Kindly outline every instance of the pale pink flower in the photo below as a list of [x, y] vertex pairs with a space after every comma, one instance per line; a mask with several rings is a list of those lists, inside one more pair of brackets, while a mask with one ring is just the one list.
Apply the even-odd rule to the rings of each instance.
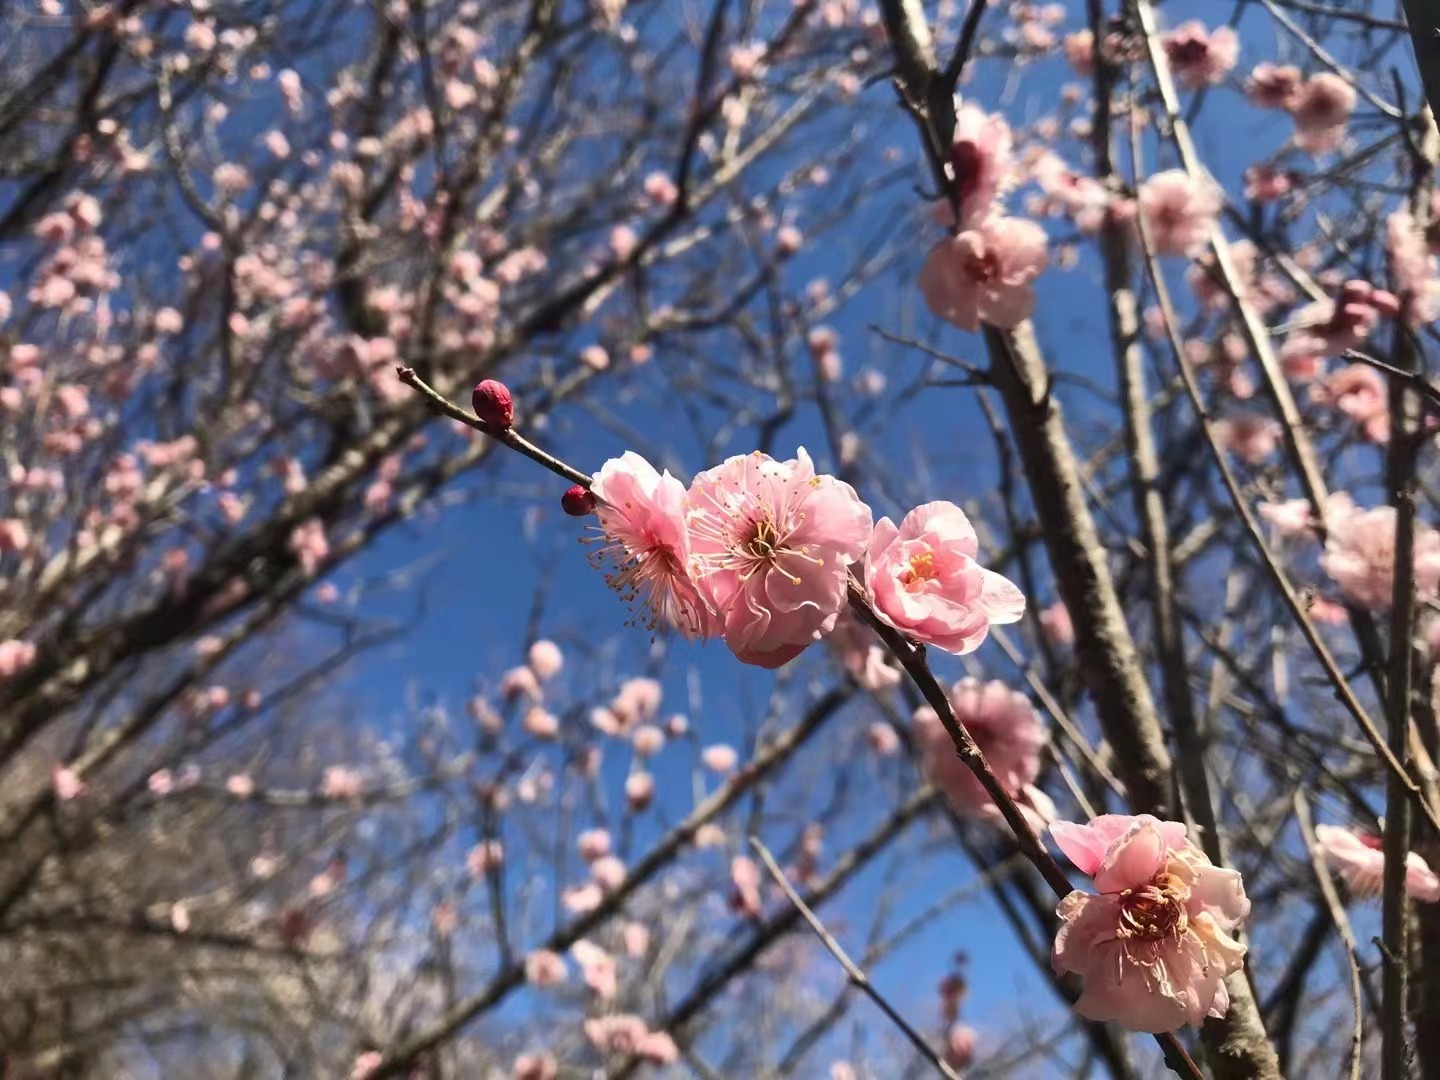
[[886, 516], [875, 525], [866, 559], [865, 582], [879, 617], [886, 623], [924, 643], [961, 656], [972, 651], [984, 641], [991, 625], [1015, 623], [1024, 615], [1025, 599], [1019, 589], [1005, 577], [981, 567], [976, 561], [979, 540], [964, 511], [951, 502], [931, 502], [909, 512], [898, 527]]
[[640, 1017], [628, 1014], [615, 1014], [587, 1019], [584, 1023], [584, 1031], [587, 1038], [596, 1049], [602, 1052], [628, 1055], [637, 1053], [641, 1042], [648, 1034], [648, 1027]]
[[1033, 281], [1046, 266], [1047, 240], [1044, 230], [1029, 220], [1007, 217], [989, 217], [956, 235], [942, 240], [931, 249], [920, 271], [918, 284], [932, 313], [961, 329], [976, 330], [982, 322], [1005, 328], [1013, 328], [1030, 316], [1036, 303]]
[[612, 854], [606, 854], [594, 860], [590, 867], [592, 878], [606, 893], [614, 892], [623, 884], [627, 873], [623, 860]]
[[1314, 155], [1334, 149], [1344, 137], [1347, 123], [1356, 102], [1356, 91], [1348, 82], [1333, 73], [1322, 72], [1310, 76], [1296, 92], [1288, 105], [1288, 109], [1296, 125], [1295, 143], [1302, 149]]
[[1075, 629], [1068, 608], [1063, 601], [1057, 601], [1039, 612], [1038, 619], [1041, 632], [1050, 644], [1057, 647], [1071, 647], [1075, 640]]
[[[1384, 863], [1381, 838], [1344, 827], [1320, 824], [1314, 828], [1326, 864], [1338, 872], [1349, 888], [1358, 898], [1378, 897], [1382, 890]], [[1409, 851], [1406, 856], [1405, 890], [1412, 899], [1429, 903], [1440, 902], [1440, 878], [1420, 855]]]
[[466, 855], [466, 870], [472, 878], [480, 878], [503, 865], [505, 856], [503, 845], [499, 840], [487, 839], [477, 843]]
[[559, 731], [559, 720], [554, 714], [537, 705], [527, 710], [521, 723], [525, 731], [534, 738], [544, 741], [552, 741], [558, 737]]
[[1178, 82], [1185, 87], [1193, 89], [1222, 82], [1226, 74], [1234, 67], [1238, 57], [1239, 41], [1233, 29], [1223, 26], [1209, 32], [1198, 20], [1190, 20], [1163, 34], [1160, 40]]
[[655, 788], [654, 778], [647, 772], [632, 772], [626, 779], [624, 787], [627, 802], [631, 809], [641, 811], [648, 807], [653, 800]]
[[701, 753], [701, 760], [705, 767], [711, 771], [722, 774], [732, 771], [737, 763], [739, 757], [733, 748], [724, 744], [714, 744], [703, 749]]
[[1278, 422], [1271, 417], [1247, 411], [1238, 411], [1215, 422], [1213, 430], [1217, 440], [1223, 447], [1249, 465], [1257, 465], [1273, 454], [1281, 444], [1283, 430]]
[[642, 677], [626, 679], [621, 685], [617, 694], [610, 706], [610, 711], [619, 724], [622, 732], [641, 722], [653, 719], [658, 712], [662, 699], [662, 687], [656, 680]]
[[311, 518], [302, 523], [294, 529], [290, 537], [290, 547], [306, 576], [313, 576], [331, 552], [323, 523], [317, 518]]
[[648, 174], [643, 183], [643, 189], [647, 197], [657, 206], [664, 208], [670, 207], [678, 200], [679, 194], [678, 188], [667, 174], [659, 172]]
[[324, 770], [321, 786], [322, 795], [330, 799], [352, 799], [359, 796], [363, 789], [363, 779], [357, 771], [343, 766], [329, 766]]
[[0, 519], [0, 553], [20, 554], [27, 550], [31, 543], [30, 533], [25, 523], [16, 517], [8, 519]]
[[0, 640], [0, 680], [11, 678], [27, 668], [34, 662], [37, 652], [33, 643], [18, 639]]
[[760, 452], [733, 457], [696, 477], [690, 489], [689, 534], [695, 577], [713, 609], [723, 618], [726, 644], [740, 661], [772, 669], [787, 662], [832, 629], [846, 600], [848, 565], [859, 558], [871, 530], [871, 511], [849, 485], [831, 476], [816, 474], [808, 454], [801, 447], [796, 459], [780, 462]]
[[962, 228], [969, 228], [997, 208], [999, 197], [1007, 187], [1011, 164], [1011, 132], [1008, 123], [999, 114], [988, 114], [973, 104], [958, 105], [948, 165], [953, 186], [955, 219]]
[[1089, 29], [1084, 29], [1065, 36], [1062, 42], [1066, 58], [1075, 74], [1083, 78], [1087, 78], [1093, 75], [1095, 60], [1095, 47], [1093, 34]]
[[731, 908], [738, 913], [749, 918], [759, 918], [763, 911], [763, 903], [760, 892], [761, 875], [759, 867], [754, 860], [742, 855], [734, 857], [731, 862], [731, 878], [732, 888], [729, 900]]
[[1080, 871], [1093, 877], [1097, 895], [1073, 890], [1056, 909], [1063, 923], [1054, 944], [1053, 965], [1057, 974], [1074, 973], [1083, 977], [1083, 992], [1074, 1010], [1090, 1020], [1117, 1022], [1130, 1029], [1158, 1033], [1202, 1023], [1207, 1016], [1225, 1016], [1230, 1002], [1222, 979], [1241, 968], [1246, 948], [1230, 935], [1251, 910], [1238, 872], [1214, 866], [1187, 838], [1184, 823], [1162, 821], [1150, 816], [1104, 815], [1085, 825], [1058, 821], [1050, 826], [1055, 842]]
[[1245, 84], [1246, 93], [1252, 103], [1260, 108], [1289, 109], [1297, 98], [1303, 79], [1301, 71], [1293, 65], [1276, 65], [1269, 62], [1263, 62], [1256, 65]]
[[383, 1055], [377, 1051], [368, 1051], [359, 1055], [353, 1063], [350, 1075], [350, 1080], [367, 1080], [383, 1062]]
[[1288, 194], [1294, 186], [1294, 179], [1291, 173], [1263, 163], [1247, 167], [1243, 175], [1244, 185], [1243, 194], [1246, 199], [1262, 203], [1273, 202]]
[[[1045, 742], [1045, 732], [1028, 698], [1000, 681], [981, 682], [971, 677], [955, 683], [949, 696], [958, 721], [968, 731], [1004, 788], [1024, 806], [1040, 770], [1040, 754]], [[958, 756], [952, 739], [933, 710], [923, 705], [913, 717], [914, 736], [925, 775], [943, 792], [957, 812], [994, 819], [1000, 814], [983, 787]], [[1044, 824], [1045, 813], [1026, 814], [1037, 827]]]
[[559, 674], [563, 667], [563, 654], [558, 646], [554, 642], [547, 639], [542, 639], [533, 643], [528, 651], [528, 665], [540, 681], [547, 681]]
[[581, 938], [571, 946], [570, 953], [580, 968], [583, 980], [588, 988], [602, 1000], [611, 1000], [618, 990], [617, 962], [610, 954], [587, 939]]
[[237, 798], [246, 799], [252, 796], [255, 790], [255, 781], [249, 776], [243, 773], [231, 775], [227, 780], [225, 786], [228, 793]]
[[[1345, 496], [1332, 496], [1327, 505], [1327, 521], [1329, 528], [1324, 550], [1320, 557], [1320, 567], [1337, 585], [1347, 601], [1357, 606], [1376, 611], [1390, 610], [1392, 602], [1396, 517], [1395, 507], [1386, 506], [1363, 510], [1353, 506]], [[1414, 584], [1421, 597], [1434, 596], [1440, 587], [1440, 533], [1422, 523], [1417, 523], [1414, 541]]]
[[174, 777], [170, 770], [161, 768], [152, 773], [147, 780], [147, 786], [149, 791], [158, 798], [162, 798], [170, 794], [174, 789]]
[[611, 849], [611, 837], [608, 830], [600, 828], [582, 831], [577, 838], [577, 848], [581, 856], [587, 863], [592, 862], [608, 854]]
[[75, 771], [69, 767], [56, 764], [52, 769], [52, 786], [56, 799], [60, 801], [70, 801], [80, 797], [86, 793], [87, 786]]
[[648, 952], [651, 938], [649, 929], [645, 924], [635, 921], [627, 921], [622, 928], [622, 935], [627, 955], [632, 958], [641, 958]]
[[558, 1080], [558, 1064], [555, 1058], [546, 1052], [538, 1054], [522, 1054], [516, 1058], [512, 1071], [512, 1080]]
[[903, 672], [887, 649], [880, 644], [873, 630], [847, 611], [842, 613], [830, 635], [825, 640], [827, 645], [840, 660], [849, 675], [862, 689], [872, 692], [894, 686], [900, 682]]
[[641, 623], [652, 630], [665, 625], [673, 626], [688, 638], [710, 637], [717, 631], [717, 622], [688, 573], [691, 543], [686, 527], [686, 494], [684, 486], [667, 472], [662, 474], [633, 451], [606, 462], [595, 476], [591, 490], [598, 500], [596, 512], [605, 544], [596, 555], [611, 566], [605, 581], [628, 603], [638, 603], [642, 611]]
[[945, 1061], [952, 1069], [961, 1070], [969, 1067], [974, 1061], [977, 1039], [976, 1031], [967, 1025], [957, 1023], [951, 1026], [947, 1033], [944, 1054]]
[[531, 952], [525, 957], [524, 966], [526, 981], [532, 986], [543, 988], [555, 986], [564, 982], [567, 976], [567, 971], [564, 959], [558, 954], [550, 950], [542, 949]]
[[538, 701], [542, 695], [538, 679], [533, 669], [527, 666], [520, 666], [508, 670], [502, 675], [499, 687], [500, 696], [507, 701], [523, 695], [533, 701]]
[[638, 727], [633, 733], [631, 739], [635, 753], [641, 757], [651, 757], [660, 751], [664, 746], [666, 739], [663, 729], [653, 724], [646, 724]]
[[899, 737], [891, 724], [884, 721], [874, 721], [867, 729], [866, 736], [868, 745], [877, 756], [886, 757], [894, 755], [900, 748]]
[[1386, 230], [1386, 249], [1392, 276], [1405, 321], [1412, 326], [1418, 326], [1436, 319], [1440, 287], [1436, 271], [1436, 261], [1430, 251], [1425, 235], [1418, 227], [1408, 210], [1400, 210], [1388, 216]]
[[1150, 243], [1157, 254], [1182, 255], [1193, 254], [1207, 242], [1223, 203], [1223, 195], [1215, 184], [1208, 180], [1194, 181], [1184, 170], [1174, 169], [1154, 174], [1145, 180], [1138, 193], [1139, 211], [1147, 228]]
[[1371, 366], [1356, 363], [1338, 370], [1313, 388], [1312, 397], [1317, 403], [1334, 407], [1359, 424], [1370, 441], [1380, 444], [1388, 443], [1390, 436], [1390, 416], [1388, 398], [1388, 388], [1382, 375]]
[[1306, 499], [1301, 498], [1278, 503], [1263, 502], [1257, 505], [1259, 516], [1270, 525], [1277, 535], [1287, 538], [1310, 535], [1314, 525], [1310, 502]]
[[604, 893], [597, 884], [590, 883], [565, 889], [561, 899], [568, 911], [579, 914], [595, 910], [604, 901]]

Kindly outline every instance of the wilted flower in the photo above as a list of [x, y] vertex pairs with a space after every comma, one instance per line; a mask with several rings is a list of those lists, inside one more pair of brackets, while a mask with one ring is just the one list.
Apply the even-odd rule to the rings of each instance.
[[1104, 815], [1084, 825], [1055, 821], [1050, 830], [1058, 846], [1082, 873], [1092, 875], [1097, 893], [1072, 891], [1056, 909], [1063, 923], [1054, 945], [1053, 963], [1056, 973], [1082, 975], [1084, 986], [1075, 1011], [1090, 1020], [1117, 1022], [1130, 1029], [1158, 1033], [1201, 1024], [1207, 1016], [1224, 1016], [1230, 1004], [1223, 978], [1240, 969], [1246, 949], [1230, 935], [1251, 910], [1238, 872], [1214, 866], [1187, 838], [1184, 823], [1161, 821], [1151, 816]]

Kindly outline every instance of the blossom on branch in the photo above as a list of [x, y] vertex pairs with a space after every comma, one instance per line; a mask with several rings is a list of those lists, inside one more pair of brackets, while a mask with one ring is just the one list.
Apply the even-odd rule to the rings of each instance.
[[[1325, 863], [1338, 873], [1352, 893], [1361, 898], [1378, 897], [1382, 892], [1384, 857], [1381, 838], [1348, 828], [1321, 824], [1315, 827], [1315, 834]], [[1420, 855], [1412, 851], [1406, 854], [1405, 892], [1414, 900], [1429, 903], [1440, 902], [1440, 878]]]
[[1037, 301], [1032, 283], [1046, 265], [1047, 239], [1043, 230], [1030, 220], [1008, 217], [990, 217], [957, 235], [943, 239], [930, 250], [921, 269], [918, 284], [932, 313], [961, 329], [976, 330], [982, 322], [1003, 328], [1013, 328], [1029, 317]]
[[992, 624], [1013, 624], [1023, 616], [1026, 598], [1010, 580], [976, 563], [979, 540], [963, 509], [950, 502], [931, 502], [910, 511], [898, 527], [887, 517], [876, 523], [866, 555], [865, 581], [878, 615], [888, 624], [922, 642], [958, 655], [969, 653], [982, 644]]
[[1050, 832], [1062, 851], [1080, 871], [1093, 877], [1096, 893], [1073, 890], [1056, 909], [1063, 923], [1054, 943], [1052, 962], [1056, 973], [1081, 975], [1085, 987], [1074, 1008], [1081, 1016], [1153, 1033], [1169, 1032], [1227, 1014], [1230, 999], [1223, 978], [1240, 969], [1246, 950], [1231, 934], [1251, 910], [1238, 872], [1215, 866], [1187, 837], [1184, 823], [1159, 820], [1151, 816], [1103, 815], [1085, 825], [1055, 821]]
[[735, 456], [696, 477], [689, 492], [689, 543], [694, 579], [723, 625], [726, 645], [744, 662], [772, 668], [784, 664], [832, 629], [846, 601], [848, 566], [861, 557], [872, 528], [871, 510], [847, 483], [817, 472], [803, 447], [796, 459], [780, 462], [763, 453]]

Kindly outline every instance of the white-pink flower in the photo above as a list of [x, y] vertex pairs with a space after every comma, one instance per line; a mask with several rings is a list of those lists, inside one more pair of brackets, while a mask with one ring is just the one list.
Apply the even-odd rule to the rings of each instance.
[[596, 512], [605, 544], [596, 555], [611, 565], [605, 581], [628, 603], [638, 603], [645, 613], [641, 622], [650, 629], [670, 625], [689, 638], [710, 637], [716, 630], [716, 621], [688, 574], [689, 546], [685, 517], [686, 493], [682, 484], [667, 472], [663, 474], [631, 450], [619, 458], [608, 460], [594, 478], [591, 490], [598, 500]]
[[1356, 91], [1348, 82], [1333, 73], [1323, 72], [1311, 76], [1295, 92], [1286, 105], [1296, 125], [1295, 143], [1302, 149], [1315, 155], [1333, 149], [1343, 140], [1347, 123], [1356, 102]]
[[957, 211], [955, 218], [962, 227], [967, 227], [989, 215], [998, 204], [998, 199], [1007, 185], [1011, 164], [1011, 133], [1009, 125], [1002, 116], [989, 114], [971, 103], [957, 106], [954, 134], [950, 151], [949, 166]]
[[1032, 282], [1046, 266], [1047, 239], [1043, 230], [1030, 220], [1008, 217], [990, 217], [957, 234], [939, 241], [928, 254], [919, 275], [918, 284], [932, 313], [962, 329], [976, 330], [982, 322], [1004, 328], [1014, 327], [1030, 316], [1037, 302]]
[[[1390, 610], [1392, 600], [1396, 521], [1396, 508], [1385, 506], [1361, 511], [1344, 495], [1333, 495], [1327, 504], [1327, 523], [1329, 527], [1324, 550], [1320, 557], [1320, 567], [1337, 585], [1349, 603], [1375, 611]], [[1417, 523], [1414, 540], [1414, 585], [1419, 596], [1434, 596], [1440, 588], [1440, 533], [1422, 523]]]
[[[973, 738], [1003, 787], [1016, 799], [1034, 827], [1041, 828], [1053, 815], [1053, 804], [1034, 784], [1040, 770], [1040, 754], [1045, 742], [1045, 732], [1028, 698], [1000, 681], [981, 682], [971, 677], [955, 683], [949, 696], [956, 717]], [[998, 820], [999, 810], [957, 753], [954, 743], [933, 709], [922, 706], [913, 717], [914, 737], [926, 776], [942, 791], [958, 813]]]
[[937, 501], [910, 510], [898, 528], [887, 516], [876, 523], [867, 552], [865, 581], [877, 614], [883, 621], [924, 643], [962, 656], [982, 644], [992, 624], [1010, 624], [1022, 618], [1026, 602], [1020, 590], [1005, 577], [981, 567], [976, 561], [979, 540], [964, 511], [953, 503]]
[[1060, 849], [1080, 871], [1093, 877], [1096, 893], [1073, 891], [1056, 908], [1063, 923], [1054, 944], [1053, 965], [1057, 974], [1075, 973], [1083, 978], [1083, 991], [1074, 1008], [1081, 1016], [1153, 1033], [1167, 1032], [1227, 1013], [1230, 999], [1222, 979], [1241, 967], [1246, 949], [1230, 935], [1251, 910], [1238, 872], [1216, 866], [1188, 840], [1184, 823], [1161, 821], [1151, 816], [1104, 815], [1085, 825], [1055, 821], [1050, 831]]
[[734, 457], [696, 477], [690, 489], [689, 538], [694, 578], [723, 622], [726, 644], [741, 661], [772, 669], [787, 662], [831, 630], [846, 601], [848, 566], [861, 556], [872, 527], [871, 511], [849, 485], [829, 475], [817, 475], [803, 447], [794, 459], [782, 462], [760, 452]]
[[[1315, 834], [1326, 864], [1339, 873], [1353, 894], [1362, 898], [1378, 896], [1382, 892], [1384, 863], [1381, 838], [1347, 828], [1321, 824], [1315, 827]], [[1440, 878], [1420, 855], [1410, 851], [1406, 857], [1405, 890], [1413, 900], [1430, 903], [1440, 902]]]
[[1150, 243], [1157, 254], [1182, 255], [1193, 254], [1207, 242], [1222, 205], [1223, 197], [1218, 187], [1208, 180], [1194, 181], [1184, 170], [1174, 169], [1154, 174], [1144, 181], [1138, 193], [1139, 211], [1147, 228]]
[[542, 639], [534, 642], [528, 650], [527, 658], [529, 667], [541, 681], [547, 681], [557, 675], [563, 669], [563, 653], [555, 643], [547, 639]]
[[1213, 426], [1214, 434], [1221, 445], [1249, 465], [1258, 465], [1274, 453], [1281, 443], [1283, 430], [1278, 422], [1271, 417], [1248, 411], [1238, 411], [1217, 421]]
[[1232, 28], [1223, 26], [1209, 32], [1199, 20], [1189, 20], [1162, 35], [1161, 42], [1177, 79], [1182, 85], [1192, 89], [1220, 83], [1237, 62], [1240, 41]]

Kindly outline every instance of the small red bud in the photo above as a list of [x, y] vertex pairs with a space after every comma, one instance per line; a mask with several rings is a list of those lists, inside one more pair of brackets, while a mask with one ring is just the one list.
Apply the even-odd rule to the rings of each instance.
[[477, 384], [472, 394], [472, 407], [477, 417], [488, 426], [500, 430], [508, 430], [513, 426], [514, 416], [514, 405], [511, 393], [504, 384], [496, 380], [486, 379]]
[[561, 502], [563, 510], [570, 516], [583, 517], [593, 512], [596, 504], [596, 498], [593, 493], [577, 483], [571, 487], [562, 495]]

